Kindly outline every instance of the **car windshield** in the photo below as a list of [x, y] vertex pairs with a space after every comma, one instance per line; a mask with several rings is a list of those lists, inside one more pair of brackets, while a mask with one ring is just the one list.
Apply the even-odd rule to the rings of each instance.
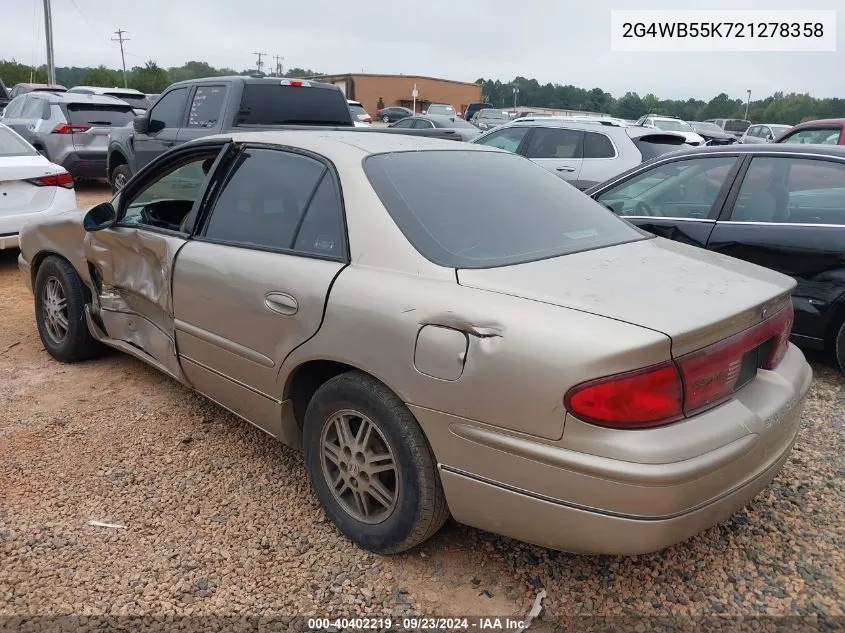
[[712, 133], [722, 133], [723, 131], [720, 127], [712, 123], [697, 122], [693, 124], [694, 129], [698, 131], [702, 131]]
[[128, 93], [116, 93], [104, 93], [105, 95], [117, 98], [129, 104], [134, 108], [143, 109], [149, 109], [149, 102], [145, 95], [139, 95]]
[[490, 119], [503, 120], [510, 120], [509, 116], [500, 110], [487, 109], [481, 110], [478, 114], [478, 118]]
[[7, 128], [0, 126], [0, 157], [30, 156], [38, 154], [32, 146], [19, 136], [11, 131]]
[[654, 119], [654, 125], [659, 129], [665, 131], [688, 132], [693, 132], [692, 128], [686, 123], [682, 121], [673, 119]]
[[750, 122], [745, 120], [732, 119], [725, 121], [724, 130], [730, 132], [745, 132], [748, 127], [750, 126]]
[[427, 110], [427, 114], [436, 115], [455, 115], [455, 109], [450, 105], [431, 105]]
[[793, 126], [785, 125], [771, 125], [769, 126], [774, 134], [777, 135], [781, 134], [791, 129]]
[[365, 173], [394, 221], [412, 245], [425, 257], [438, 265], [456, 268], [486, 268], [523, 263], [643, 239], [645, 235], [555, 175], [515, 154], [491, 151], [439, 150], [377, 154], [364, 160]]

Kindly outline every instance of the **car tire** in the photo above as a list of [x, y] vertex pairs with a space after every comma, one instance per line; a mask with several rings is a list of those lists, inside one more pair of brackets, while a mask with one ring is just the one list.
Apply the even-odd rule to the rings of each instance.
[[125, 186], [125, 185], [132, 176], [132, 173], [128, 165], [124, 164], [116, 166], [112, 173], [111, 182], [112, 193], [116, 193]]
[[841, 325], [835, 340], [834, 349], [835, 359], [841, 371], [845, 373], [845, 322]]
[[389, 123], [390, 121], [389, 117], [388, 115], [384, 115], [382, 118], [382, 121], [385, 123]]
[[307, 408], [303, 432], [305, 463], [312, 486], [327, 516], [343, 534], [363, 548], [382, 555], [405, 551], [428, 539], [442, 527], [449, 515], [444, 492], [437, 471], [435, 458], [417, 421], [402, 400], [378, 380], [360, 371], [351, 371], [332, 378], [317, 389]]
[[36, 321], [39, 334], [45, 349], [54, 358], [63, 362], [73, 362], [87, 359], [97, 354], [101, 349], [101, 345], [91, 335], [86, 322], [85, 313], [85, 294], [83, 284], [73, 267], [65, 260], [55, 256], [49, 256], [38, 269], [34, 286]]

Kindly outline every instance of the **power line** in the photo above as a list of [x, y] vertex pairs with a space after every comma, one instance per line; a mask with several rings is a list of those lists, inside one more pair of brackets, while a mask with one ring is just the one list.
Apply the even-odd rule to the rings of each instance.
[[128, 32], [123, 30], [119, 29], [113, 32], [119, 37], [115, 38], [112, 38], [112, 41], [117, 41], [120, 45], [123, 72], [124, 88], [127, 88], [128, 86], [125, 61], [124, 49], [123, 45], [124, 41], [130, 41], [130, 38], [125, 38], [124, 34]]
[[262, 70], [263, 63], [261, 58], [267, 55], [267, 53], [261, 52], [254, 52], [253, 54], [257, 56], [257, 69], [260, 74]]

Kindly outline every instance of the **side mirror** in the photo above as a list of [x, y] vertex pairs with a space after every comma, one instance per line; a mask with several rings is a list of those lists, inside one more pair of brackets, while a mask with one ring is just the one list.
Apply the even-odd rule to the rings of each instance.
[[149, 124], [148, 119], [146, 113], [141, 115], [136, 116], [133, 121], [133, 127], [136, 133], [143, 134], [147, 134], [149, 130]]
[[88, 232], [94, 232], [109, 228], [114, 225], [117, 220], [117, 213], [111, 202], [104, 202], [93, 207], [85, 214], [83, 221], [83, 227]]

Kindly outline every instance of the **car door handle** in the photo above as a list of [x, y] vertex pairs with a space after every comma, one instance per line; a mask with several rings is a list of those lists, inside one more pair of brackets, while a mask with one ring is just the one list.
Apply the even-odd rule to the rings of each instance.
[[280, 314], [287, 315], [293, 315], [297, 313], [298, 309], [298, 304], [295, 298], [287, 293], [277, 292], [271, 292], [266, 295], [264, 303], [267, 308]]
[[572, 172], [576, 171], [576, 167], [564, 166], [560, 166], [562, 167], [557, 167], [556, 170], [562, 172]]
[[174, 141], [170, 141], [166, 140], [164, 141], [162, 141], [162, 145], [167, 146], [165, 147], [170, 147], [174, 145]]

